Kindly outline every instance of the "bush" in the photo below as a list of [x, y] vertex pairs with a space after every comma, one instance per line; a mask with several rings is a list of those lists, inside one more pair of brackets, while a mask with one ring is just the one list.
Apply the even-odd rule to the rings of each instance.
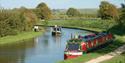
[[1, 10], [0, 13], [0, 37], [6, 36], [9, 35], [15, 35], [19, 32], [28, 31], [32, 30], [32, 27], [36, 24], [37, 20], [37, 16], [30, 10], [26, 9], [22, 8], [24, 9], [20, 8], [22, 9], [8, 10]]

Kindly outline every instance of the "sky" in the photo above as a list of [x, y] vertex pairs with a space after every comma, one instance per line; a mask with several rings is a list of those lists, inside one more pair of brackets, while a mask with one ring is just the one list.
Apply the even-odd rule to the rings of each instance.
[[[49, 7], [49, 8], [54, 9], [66, 9], [70, 8], [70, 7], [83, 9], [84, 8], [98, 8], [100, 4], [100, 2], [103, 0], [0, 0], [0, 7], [8, 9], [19, 8], [23, 6], [23, 7], [30, 8], [35, 8], [38, 4], [42, 2], [46, 3]], [[118, 7], [120, 7], [121, 2], [122, 3], [125, 3], [125, 0], [105, 0], [113, 4]]]

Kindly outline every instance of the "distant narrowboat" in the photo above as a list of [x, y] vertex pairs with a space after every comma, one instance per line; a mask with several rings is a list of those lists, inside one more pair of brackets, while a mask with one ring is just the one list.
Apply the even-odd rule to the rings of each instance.
[[61, 33], [61, 27], [60, 27], [56, 25], [52, 28], [52, 35], [60, 35]]
[[111, 42], [113, 39], [113, 35], [109, 33], [98, 33], [100, 34], [95, 35], [97, 34], [92, 34], [84, 36], [79, 35], [79, 37], [77, 38], [72, 38], [69, 40], [68, 41], [66, 45], [66, 47], [64, 53], [64, 59], [68, 59], [73, 58], [80, 56], [81, 56], [85, 53], [93, 49], [94, 48], [95, 48], [108, 42]]

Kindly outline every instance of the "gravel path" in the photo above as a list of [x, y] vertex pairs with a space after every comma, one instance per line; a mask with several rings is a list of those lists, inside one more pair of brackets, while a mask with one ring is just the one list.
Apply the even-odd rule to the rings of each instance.
[[104, 55], [91, 60], [84, 63], [99, 63], [103, 61], [108, 60], [112, 58], [117, 55], [119, 55], [124, 52], [125, 52], [125, 45], [122, 46], [118, 48], [114, 51]]

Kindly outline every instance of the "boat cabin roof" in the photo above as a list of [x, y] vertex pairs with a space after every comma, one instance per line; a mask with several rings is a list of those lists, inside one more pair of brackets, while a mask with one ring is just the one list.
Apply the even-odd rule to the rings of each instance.
[[71, 39], [67, 41], [69, 42], [87, 42], [95, 39], [100, 38], [107, 35], [107, 33], [100, 33], [96, 35], [89, 35], [83, 36], [79, 36], [79, 38], [75, 39]]

